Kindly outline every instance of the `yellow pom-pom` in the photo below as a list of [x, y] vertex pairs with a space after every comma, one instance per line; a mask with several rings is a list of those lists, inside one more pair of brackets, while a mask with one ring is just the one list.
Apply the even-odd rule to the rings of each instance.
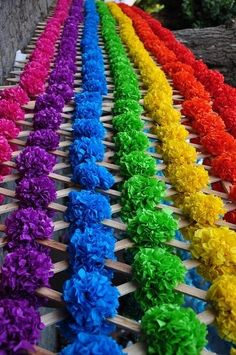
[[205, 227], [207, 228], [198, 229], [194, 234], [191, 241], [191, 250], [193, 257], [201, 261], [201, 264], [198, 268], [199, 272], [207, 279], [211, 281], [224, 274], [236, 274], [236, 233], [228, 228], [224, 227], [217, 228], [215, 227]]
[[152, 130], [154, 132], [153, 133], [157, 134], [158, 139], [159, 139], [162, 141], [175, 139], [179, 141], [185, 141], [188, 136], [188, 131], [180, 124], [174, 122], [167, 125], [158, 126], [154, 126]]
[[162, 102], [160, 105], [151, 111], [151, 116], [153, 119], [155, 121], [162, 126], [163, 125], [168, 125], [172, 123], [179, 123], [181, 119], [181, 115], [180, 112], [173, 108], [172, 106]]
[[206, 187], [209, 182], [209, 178], [207, 173], [202, 166], [196, 166], [192, 164], [179, 165], [173, 164], [169, 164], [166, 170], [168, 175], [171, 182], [178, 192], [189, 193], [193, 193], [201, 190]]
[[171, 96], [167, 96], [163, 91], [153, 89], [148, 91], [144, 98], [144, 105], [145, 109], [149, 112], [151, 112], [154, 110], [155, 110], [161, 106], [159, 105], [164, 103], [168, 105], [172, 105], [173, 101]]
[[220, 216], [225, 213], [224, 205], [222, 201], [219, 197], [212, 195], [207, 195], [202, 192], [197, 192], [186, 196], [183, 202], [183, 213], [189, 216], [190, 219], [194, 221], [203, 226], [208, 225], [213, 225], [219, 220]]
[[232, 342], [236, 342], [236, 276], [232, 275], [223, 275], [215, 280], [212, 285], [208, 291], [207, 295], [207, 299], [211, 302], [214, 308], [214, 312], [216, 316], [215, 322], [219, 329], [219, 332], [222, 337]]
[[182, 165], [183, 164], [190, 164], [195, 162], [197, 158], [197, 154], [195, 148], [189, 145], [187, 142], [183, 141], [179, 141], [176, 139], [172, 139], [174, 140], [165, 140], [162, 146], [163, 157], [164, 161], [168, 162], [169, 163], [174, 163]]
[[231, 348], [230, 353], [230, 355], [236, 355], [236, 348]]

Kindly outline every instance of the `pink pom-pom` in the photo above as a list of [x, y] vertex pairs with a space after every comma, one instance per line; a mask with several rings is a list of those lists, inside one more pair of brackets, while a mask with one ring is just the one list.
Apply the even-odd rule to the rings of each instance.
[[7, 139], [7, 140], [16, 138], [18, 135], [20, 131], [20, 129], [13, 123], [15, 122], [5, 119], [0, 119], [0, 134]]
[[11, 158], [12, 152], [12, 150], [7, 140], [7, 139], [2, 136], [0, 136], [0, 163], [7, 161]]
[[8, 119], [13, 121], [22, 120], [24, 119], [24, 112], [19, 105], [19, 104], [12, 102], [10, 102], [7, 100], [2, 99], [4, 100], [0, 100], [0, 118], [3, 118]]
[[1, 91], [0, 92], [0, 99], [4, 99], [9, 101], [18, 103], [19, 105], [23, 105], [27, 103], [29, 100], [29, 98], [26, 93], [20, 86], [16, 86], [16, 87], [5, 89]]

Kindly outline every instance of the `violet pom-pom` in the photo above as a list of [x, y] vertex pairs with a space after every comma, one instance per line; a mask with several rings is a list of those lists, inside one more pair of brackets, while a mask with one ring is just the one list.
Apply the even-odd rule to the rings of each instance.
[[59, 144], [60, 138], [59, 134], [58, 134], [51, 129], [42, 129], [35, 131], [31, 132], [27, 140], [27, 145], [32, 146], [38, 146], [45, 149], [46, 150], [56, 150]]
[[100, 193], [96, 193], [91, 191], [81, 190], [80, 192], [72, 191], [69, 195], [69, 202], [68, 207], [65, 213], [65, 220], [69, 222], [73, 223], [77, 226], [84, 226], [89, 225], [100, 222], [105, 219], [109, 219], [111, 216], [111, 208], [108, 199]]
[[94, 137], [95, 138], [102, 140], [105, 136], [105, 130], [103, 126], [98, 120], [90, 119], [76, 119], [73, 124], [73, 134], [75, 138], [81, 138], [82, 136], [90, 138]]
[[5, 298], [0, 300], [0, 353], [3, 355], [8, 355], [19, 354], [25, 351], [29, 350], [33, 350], [32, 345], [38, 341], [40, 336], [40, 332], [44, 327], [43, 322], [42, 324], [39, 312], [32, 306], [30, 304], [27, 300], [23, 299], [18, 300], [14, 299]]
[[104, 157], [104, 146], [101, 141], [93, 137], [90, 139], [86, 137], [81, 137], [83, 138], [77, 139], [75, 140], [70, 147], [69, 150], [70, 161], [73, 168], [77, 165], [85, 161], [89, 160], [98, 161], [102, 161]]
[[70, 101], [73, 96], [74, 92], [73, 91], [73, 87], [66, 83], [57, 83], [59, 84], [54, 84], [48, 87], [50, 88], [47, 89], [47, 93], [52, 94], [60, 95], [65, 101], [66, 102]]
[[51, 107], [38, 111], [40, 112], [35, 113], [33, 121], [34, 129], [51, 129], [55, 130], [59, 128], [59, 127], [62, 122], [62, 117], [60, 113], [55, 109]]
[[47, 208], [50, 203], [56, 199], [56, 190], [55, 183], [49, 177], [45, 176], [41, 176], [39, 177], [27, 178], [23, 178], [18, 184], [16, 188], [16, 196], [20, 201], [20, 206], [25, 207], [43, 208]]
[[95, 163], [91, 161], [83, 163], [82, 163], [76, 166], [74, 169], [72, 180], [73, 181], [80, 184], [83, 187], [87, 189], [93, 189], [98, 188], [102, 189], [107, 190], [113, 186], [115, 182], [113, 175], [104, 167], [100, 166]]
[[67, 309], [75, 321], [75, 330], [77, 327], [77, 332], [82, 331], [86, 331], [97, 334], [104, 334], [109, 333], [114, 328], [109, 325], [105, 318], [112, 317], [117, 313], [118, 304], [118, 298], [119, 294], [117, 289], [112, 285], [110, 280], [106, 277], [97, 272], [87, 272], [83, 269], [79, 269], [78, 273], [64, 283], [63, 297], [66, 304]]
[[89, 354], [96, 355], [121, 355], [123, 354], [121, 346], [118, 345], [114, 339], [105, 335], [95, 335], [87, 333], [81, 332], [77, 336], [74, 342], [63, 349], [60, 354], [63, 355], [91, 355]]
[[17, 167], [18, 170], [21, 175], [25, 175], [27, 177], [35, 177], [49, 174], [52, 170], [54, 166], [56, 163], [56, 157], [48, 153], [43, 149], [39, 147], [26, 147], [19, 155], [16, 159], [16, 163]]
[[54, 228], [53, 221], [47, 216], [46, 212], [39, 209], [27, 208], [23, 209], [19, 209], [9, 214], [5, 221], [6, 229], [6, 236], [7, 234], [9, 244], [19, 242], [26, 241], [30, 242], [31, 240], [38, 239], [47, 239], [51, 238]]
[[61, 112], [64, 106], [64, 99], [59, 95], [53, 94], [49, 94], [45, 93], [37, 97], [35, 105], [35, 112], [37, 112], [43, 109], [52, 107], [59, 112]]
[[72, 71], [67, 68], [62, 67], [58, 67], [52, 71], [50, 75], [49, 82], [49, 84], [50, 86], [54, 84], [65, 83], [70, 84], [68, 85], [73, 86], [74, 75]]
[[30, 294], [34, 293], [37, 288], [49, 286], [49, 278], [53, 276], [53, 272], [52, 269], [53, 265], [49, 256], [37, 250], [31, 246], [26, 247], [17, 249], [14, 251], [7, 254], [4, 260], [1, 270], [1, 284], [7, 291], [12, 292], [21, 292]]
[[115, 239], [111, 229], [104, 226], [100, 224], [96, 224], [86, 227], [84, 230], [76, 229], [70, 238], [69, 245], [69, 252], [70, 256], [71, 266], [75, 274], [82, 266], [86, 271], [93, 271], [97, 270], [102, 274], [107, 276], [111, 276], [112, 274], [111, 270], [105, 267], [105, 259], [114, 259], [115, 257], [114, 253], [115, 243]]

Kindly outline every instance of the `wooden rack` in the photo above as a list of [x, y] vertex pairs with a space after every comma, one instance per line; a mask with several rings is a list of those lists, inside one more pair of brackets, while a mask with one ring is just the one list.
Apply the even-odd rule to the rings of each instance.
[[[64, 122], [58, 131], [61, 137], [59, 148], [51, 153], [57, 156], [58, 162], [49, 176], [57, 183], [57, 202], [51, 203], [48, 207], [57, 212], [54, 224], [55, 238], [58, 231], [66, 232], [68, 225], [63, 219], [63, 214], [66, 209], [66, 197], [70, 191], [80, 189], [79, 185], [71, 182], [69, 169], [68, 154], [68, 148], [72, 141], [71, 116], [75, 105], [72, 102], [64, 107], [63, 112]], [[14, 152], [12, 160], [3, 164], [13, 168], [13, 172], [9, 175], [5, 176], [0, 188], [0, 194], [9, 197], [11, 201], [0, 206], [0, 215], [5, 215], [18, 208], [18, 202], [16, 198], [14, 189], [9, 189], [6, 185], [20, 177], [15, 170], [14, 157], [18, 155], [26, 144], [26, 139], [33, 128], [32, 121], [35, 102], [31, 101], [25, 107], [26, 112], [25, 121], [15, 122], [23, 128], [18, 138], [11, 141], [19, 147], [18, 151]], [[113, 91], [114, 86], [110, 74], [108, 59], [101, 36], [99, 42], [103, 52], [109, 92], [103, 101], [103, 113], [101, 119], [107, 131], [104, 142], [106, 149], [105, 160], [99, 164], [111, 170], [115, 176], [116, 182], [122, 181], [119, 171], [119, 166], [113, 163], [114, 145], [112, 141], [113, 133], [112, 121]], [[128, 238], [119, 240], [119, 234], [126, 231], [126, 225], [120, 221], [119, 214], [121, 207], [118, 201], [121, 193], [115, 188], [105, 191], [97, 190], [111, 197], [112, 205], [112, 219], [102, 221], [104, 225], [114, 228], [117, 239], [115, 251], [123, 252], [128, 248], [132, 248], [133, 244]], [[53, 306], [58, 308], [41, 317], [47, 328], [67, 317], [60, 291], [44, 287], [37, 290], [37, 295], [48, 298], [49, 302], [53, 302]], [[131, 280], [117, 286], [121, 297], [135, 291], [136, 286], [132, 279], [131, 266], [119, 261], [107, 260], [105, 265], [118, 273], [125, 274]], [[48, 247], [55, 251], [60, 252], [60, 260], [54, 263], [54, 275], [68, 269], [67, 245], [57, 240], [43, 240], [38, 242]], [[139, 334], [140, 330], [140, 323], [117, 314], [117, 316], [107, 320], [122, 329]], [[182, 284], [175, 288], [180, 293], [206, 301], [206, 292], [197, 288]], [[228, 201], [229, 183], [222, 182], [225, 189], [225, 193], [214, 191], [210, 186], [202, 191], [208, 194], [213, 194], [222, 197], [227, 211], [236, 210], [236, 205]], [[22, 61], [15, 64], [15, 68], [11, 73], [11, 77], [6, 80], [13, 85], [19, 81], [19, 75], [27, 61]], [[45, 22], [40, 22], [37, 27], [35, 34], [24, 52], [29, 54], [35, 47], [35, 42], [45, 27]], [[81, 85], [81, 57], [79, 44], [80, 40], [78, 39], [77, 73], [75, 82], [75, 91], [80, 91]], [[125, 349], [129, 355], [142, 355], [146, 353], [144, 344], [139, 342]], [[190, 223], [182, 214], [181, 210], [173, 206], [168, 206], [178, 218], [180, 228], [187, 227]], [[204, 324], [210, 324], [215, 320], [212, 311], [208, 310], [197, 315]], [[189, 251], [189, 243], [176, 240], [172, 240], [166, 244], [185, 251]], [[168, 183], [167, 196], [173, 196], [177, 193], [165, 176], [155, 177]], [[182, 97], [178, 91], [174, 90], [175, 108], [181, 109]], [[188, 270], [199, 265], [199, 261], [190, 259], [182, 262]], [[5, 227], [2, 223], [0, 227], [0, 247], [4, 247], [7, 243], [4, 233]], [[32, 354], [43, 355], [54, 355], [49, 351], [36, 346]], [[197, 136], [188, 123], [185, 117], [182, 117], [185, 127], [189, 132], [189, 139]], [[142, 118], [145, 124], [145, 129], [150, 130], [153, 124], [152, 119], [143, 114]], [[150, 146], [157, 146], [157, 136], [148, 131], [147, 136], [150, 140]], [[205, 158], [207, 154], [200, 145], [192, 144], [197, 149], [199, 158]], [[216, 224], [236, 230], [236, 226], [221, 220]], [[165, 173], [165, 163], [157, 163], [157, 170]], [[158, 160], [163, 159], [159, 153], [148, 153]], [[210, 175], [210, 182], [222, 181], [217, 177]], [[206, 350], [201, 354], [212, 354]], [[82, 26], [80, 26], [79, 37], [82, 32]], [[141, 93], [146, 94], [143, 88]], [[156, 207], [162, 208], [163, 204]]]

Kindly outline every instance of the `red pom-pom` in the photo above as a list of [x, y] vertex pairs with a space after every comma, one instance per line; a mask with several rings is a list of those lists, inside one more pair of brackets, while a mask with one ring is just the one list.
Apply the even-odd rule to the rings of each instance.
[[223, 121], [219, 115], [213, 112], [209, 112], [211, 113], [200, 114], [195, 116], [195, 121], [193, 121], [192, 125], [193, 129], [197, 131], [200, 135], [205, 135], [208, 133], [216, 131], [224, 131], [225, 127], [225, 125]]
[[236, 201], [236, 183], [235, 185], [231, 185], [230, 188], [229, 196], [230, 200], [235, 201]]
[[207, 151], [208, 152], [213, 155], [219, 155], [223, 153], [223, 152], [227, 152], [231, 151], [236, 150], [236, 142], [234, 138], [228, 133], [223, 131], [214, 131], [216, 132], [211, 132], [201, 138], [201, 142], [204, 147]]
[[182, 108], [181, 113], [186, 116], [194, 119], [196, 116], [197, 115], [204, 114], [212, 112], [212, 108], [210, 103], [208, 101], [200, 99], [201, 98], [192, 98], [194, 99], [184, 101], [182, 105]]
[[234, 211], [227, 212], [224, 216], [224, 220], [228, 222], [229, 223], [236, 224], [236, 210], [232, 210]]
[[225, 152], [220, 155], [212, 160], [212, 169], [214, 174], [222, 179], [228, 181], [232, 183], [236, 183], [236, 152]]

